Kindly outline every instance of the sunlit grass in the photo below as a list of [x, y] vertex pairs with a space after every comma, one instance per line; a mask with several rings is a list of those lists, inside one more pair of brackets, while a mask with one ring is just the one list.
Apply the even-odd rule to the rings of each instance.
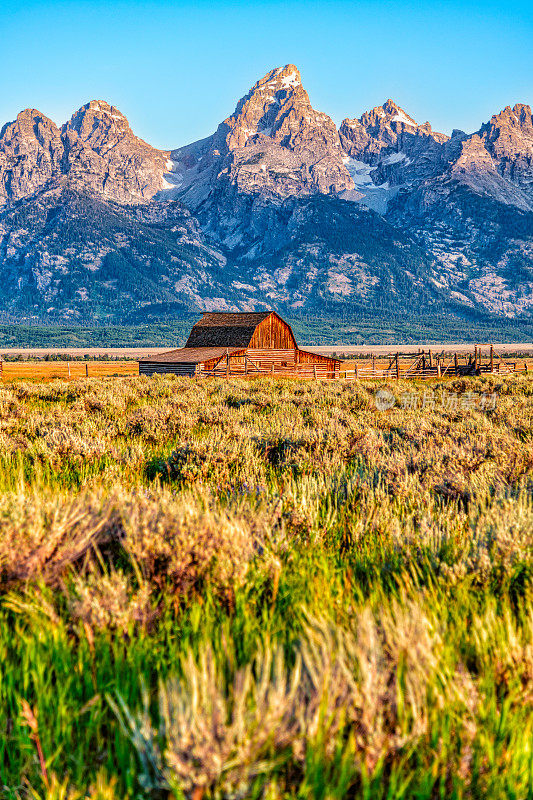
[[[446, 391], [498, 393], [494, 410], [415, 408], [376, 411], [373, 384], [279, 381], [199, 382], [171, 377], [104, 379], [0, 386], [0, 796], [8, 798], [215, 798], [533, 798], [533, 380], [521, 375], [447, 381]], [[396, 394], [429, 389], [405, 382], [390, 387]]]

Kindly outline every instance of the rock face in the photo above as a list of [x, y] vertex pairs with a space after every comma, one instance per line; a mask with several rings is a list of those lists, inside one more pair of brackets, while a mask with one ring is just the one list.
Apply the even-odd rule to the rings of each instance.
[[533, 182], [532, 178], [533, 164], [533, 118], [530, 106], [517, 103], [514, 108], [506, 107], [500, 114], [493, 116], [488, 124], [482, 127], [481, 132], [486, 147], [497, 166], [498, 170], [502, 176], [517, 183], [533, 199]]
[[533, 120], [530, 106], [518, 104], [513, 108], [507, 107], [500, 113], [496, 115], [475, 134], [464, 138], [460, 154], [452, 168], [452, 175], [458, 180], [474, 190], [488, 195], [499, 201], [515, 206], [523, 210], [533, 210]]
[[64, 152], [60, 130], [52, 121], [35, 109], [27, 109], [19, 114], [14, 122], [6, 124], [0, 132], [0, 205], [29, 196], [50, 182], [54, 176], [61, 174], [62, 170]]
[[180, 194], [184, 202], [194, 208], [209, 199], [217, 205], [227, 202], [229, 195], [250, 194], [276, 199], [317, 194], [338, 194], [355, 187], [344, 164], [339, 134], [330, 117], [313, 109], [295, 66], [289, 65], [272, 71], [254, 85], [248, 94], [239, 101], [234, 113], [220, 124], [216, 132], [206, 140], [173, 152], [175, 183], [182, 186]]
[[401, 108], [389, 99], [383, 104], [362, 115], [359, 119], [345, 119], [340, 126], [340, 138], [346, 154], [345, 162], [356, 186], [357, 194], [344, 197], [359, 201], [381, 213], [386, 213], [388, 203], [401, 188], [439, 174], [446, 164], [447, 152], [446, 146], [451, 138], [443, 134], [433, 131], [429, 122], [420, 125]]
[[343, 148], [348, 155], [359, 160], [372, 164], [378, 163], [381, 158], [396, 153], [404, 153], [408, 156], [415, 156], [427, 151], [437, 153], [440, 145], [448, 141], [450, 137], [433, 131], [429, 122], [419, 125], [401, 108], [390, 99], [383, 104], [362, 115], [359, 119], [345, 119], [340, 126], [340, 136]]
[[163, 175], [167, 170], [168, 154], [155, 149], [133, 134], [126, 118], [115, 108], [102, 101], [93, 101], [78, 110], [62, 130], [69, 177], [79, 185], [122, 203], [142, 202], [151, 199], [163, 186]]
[[79, 320], [142, 318], [151, 308], [221, 310], [275, 307], [312, 313], [347, 314], [352, 309], [374, 314], [417, 307], [533, 318], [533, 119], [529, 106], [518, 104], [495, 115], [471, 135], [454, 128], [451, 137], [433, 130], [428, 122], [421, 124], [390, 99], [356, 119], [345, 118], [338, 131], [330, 117], [312, 107], [296, 66], [288, 65], [271, 71], [255, 84], [209, 138], [169, 151], [159, 151], [134, 135], [123, 113], [101, 100], [85, 104], [61, 128], [34, 108], [26, 110], [0, 131], [0, 316]]
[[24, 198], [65, 179], [82, 190], [89, 189], [105, 197], [123, 203], [146, 202], [165, 186], [163, 176], [168, 166], [168, 154], [151, 147], [133, 134], [125, 117], [115, 108], [102, 101], [91, 101], [74, 114], [70, 121], [60, 128], [36, 109], [27, 109], [19, 114], [15, 122], [5, 125], [0, 134], [0, 206]]
[[[443, 180], [449, 179], [522, 210], [532, 209], [533, 187], [533, 125], [530, 106], [516, 105], [512, 110], [509, 106], [470, 136], [455, 128], [451, 137], [433, 131], [429, 122], [420, 125], [390, 99], [382, 106], [378, 106], [358, 119], [343, 121], [339, 132], [343, 148], [351, 160], [346, 163], [359, 191], [363, 189], [363, 201], [371, 200], [368, 191], [387, 183], [387, 188], [392, 190], [396, 187], [410, 191], [433, 179], [442, 184]], [[394, 197], [398, 192], [392, 191], [389, 197]]]

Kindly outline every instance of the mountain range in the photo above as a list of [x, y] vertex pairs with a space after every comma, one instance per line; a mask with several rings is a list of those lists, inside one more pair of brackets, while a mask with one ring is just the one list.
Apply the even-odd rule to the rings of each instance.
[[129, 322], [166, 318], [184, 311], [275, 308], [284, 313], [336, 316], [442, 312], [467, 320], [473, 316], [531, 322], [533, 318], [533, 118], [530, 106], [518, 104], [496, 114], [472, 135], [455, 129], [450, 136], [434, 131], [429, 122], [420, 124], [390, 99], [360, 117], [344, 119], [339, 129], [328, 115], [313, 108], [295, 65], [272, 70], [254, 85], [212, 135], [200, 141], [168, 151], [156, 149], [135, 135], [121, 111], [103, 101], [90, 101], [60, 127], [36, 109], [26, 109], [0, 130], [0, 321]]

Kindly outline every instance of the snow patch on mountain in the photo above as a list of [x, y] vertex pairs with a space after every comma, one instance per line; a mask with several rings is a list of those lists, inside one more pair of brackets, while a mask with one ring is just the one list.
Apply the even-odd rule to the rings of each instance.
[[390, 165], [398, 163], [402, 161], [405, 162], [404, 166], [412, 162], [411, 161], [404, 152], [400, 152], [394, 153], [384, 157], [380, 162], [383, 165]]
[[346, 156], [342, 159], [355, 185], [355, 191], [347, 191], [342, 195], [342, 199], [357, 202], [381, 214], [385, 214], [390, 201], [399, 191], [399, 186], [391, 187], [388, 181], [379, 184], [375, 184], [372, 177], [372, 173], [376, 172], [376, 166]]
[[293, 72], [283, 78], [281, 82], [284, 88], [288, 88], [294, 86], [300, 85], [301, 81], [299, 77], [296, 72]]
[[416, 123], [410, 118], [400, 109], [391, 119], [392, 122], [400, 122], [407, 125], [411, 126], [416, 127]]

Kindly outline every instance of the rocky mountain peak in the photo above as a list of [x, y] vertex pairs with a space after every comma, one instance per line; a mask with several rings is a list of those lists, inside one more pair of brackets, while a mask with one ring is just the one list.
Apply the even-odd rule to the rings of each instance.
[[106, 151], [115, 146], [120, 142], [125, 140], [129, 146], [141, 144], [147, 148], [150, 146], [136, 137], [131, 130], [127, 119], [118, 109], [104, 101], [93, 100], [80, 108], [62, 128], [63, 132], [75, 132], [79, 138], [97, 152]]
[[358, 123], [364, 127], [374, 127], [380, 129], [390, 128], [399, 129], [403, 126], [415, 128], [419, 127], [415, 120], [411, 117], [398, 105], [390, 98], [382, 105], [374, 108], [368, 112], [365, 112], [358, 120], [346, 120], [356, 125]]
[[289, 99], [301, 96], [309, 103], [308, 97], [303, 87], [300, 73], [296, 66], [290, 64], [283, 67], [272, 70], [254, 84], [248, 93], [238, 103], [233, 117], [237, 116], [251, 104], [264, 102], [266, 106], [277, 106]]
[[376, 166], [383, 158], [398, 154], [409, 157], [416, 152], [419, 156], [421, 150], [430, 150], [436, 152], [440, 146], [449, 140], [448, 136], [433, 131], [429, 122], [420, 125], [401, 107], [389, 98], [383, 105], [375, 107], [358, 118], [343, 120], [339, 132], [343, 149], [352, 158]]
[[15, 121], [4, 125], [0, 134], [0, 206], [27, 197], [67, 176], [69, 180], [80, 188], [97, 192], [108, 198], [125, 203], [133, 203], [148, 200], [164, 187], [163, 175], [167, 167], [168, 154], [155, 149], [133, 134], [125, 117], [118, 109], [102, 101], [91, 101], [77, 111], [61, 129], [51, 120], [36, 109], [26, 109], [19, 113]]
[[290, 64], [270, 71], [253, 85], [249, 92], [239, 101], [233, 114], [222, 122], [213, 136], [172, 153], [174, 176], [167, 176], [173, 186], [180, 185], [179, 196], [194, 208], [211, 196], [216, 203], [228, 203], [228, 195], [248, 195], [281, 198], [319, 193], [341, 193], [355, 186], [343, 162], [343, 153], [335, 123], [328, 115], [313, 108], [296, 67]]
[[63, 153], [60, 130], [53, 121], [36, 109], [25, 109], [18, 114], [16, 120], [5, 125], [0, 132], [0, 206], [5, 204], [10, 200], [17, 200], [35, 192], [44, 185], [60, 170]]
[[513, 107], [507, 106], [499, 113], [492, 116], [489, 122], [476, 133], [481, 137], [492, 156], [498, 159], [520, 155], [527, 159], [533, 158], [533, 119], [530, 106], [523, 104], [517, 104]]
[[507, 106], [499, 113], [492, 116], [488, 126], [495, 129], [508, 128], [517, 129], [525, 133], [533, 135], [533, 120], [531, 108], [529, 105], [518, 103], [513, 107]]
[[0, 132], [0, 142], [3, 148], [17, 148], [31, 147], [37, 144], [43, 146], [48, 142], [60, 136], [60, 130], [53, 121], [36, 109], [29, 108], [19, 112], [15, 121], [5, 124]]
[[294, 91], [297, 87], [302, 86], [302, 82], [300, 73], [297, 67], [291, 63], [282, 67], [273, 69], [268, 73], [253, 86], [251, 92], [265, 86], [269, 87], [275, 91], [281, 90], [289, 92]]
[[303, 87], [298, 69], [293, 65], [286, 65], [285, 67], [274, 69], [254, 84], [250, 91], [239, 101], [233, 114], [219, 126], [218, 136], [224, 139], [224, 145], [230, 150], [245, 146], [251, 137], [260, 134], [272, 137], [282, 118], [293, 108], [300, 112], [304, 109], [312, 111], [307, 93]]
[[494, 116], [473, 135], [464, 140], [460, 157], [454, 167], [454, 172], [470, 187], [489, 195], [502, 202], [527, 210], [533, 210], [533, 120], [530, 106], [523, 104], [517, 104], [513, 107], [508, 106]]
[[163, 175], [167, 168], [168, 153], [157, 150], [135, 135], [131, 129], [127, 119], [117, 108], [104, 101], [94, 99], [80, 108], [62, 128], [68, 174], [87, 188], [121, 202], [129, 203], [146, 201], [164, 187]]
[[117, 124], [129, 126], [127, 120], [119, 110], [105, 101], [93, 100], [84, 105], [72, 115], [71, 119], [66, 125], [80, 133], [85, 126], [87, 128], [91, 121], [97, 120], [109, 124]]
[[387, 122], [408, 125], [412, 127], [418, 127], [418, 125], [414, 119], [409, 115], [398, 105], [393, 100], [389, 99], [381, 107], [384, 116], [387, 120]]

